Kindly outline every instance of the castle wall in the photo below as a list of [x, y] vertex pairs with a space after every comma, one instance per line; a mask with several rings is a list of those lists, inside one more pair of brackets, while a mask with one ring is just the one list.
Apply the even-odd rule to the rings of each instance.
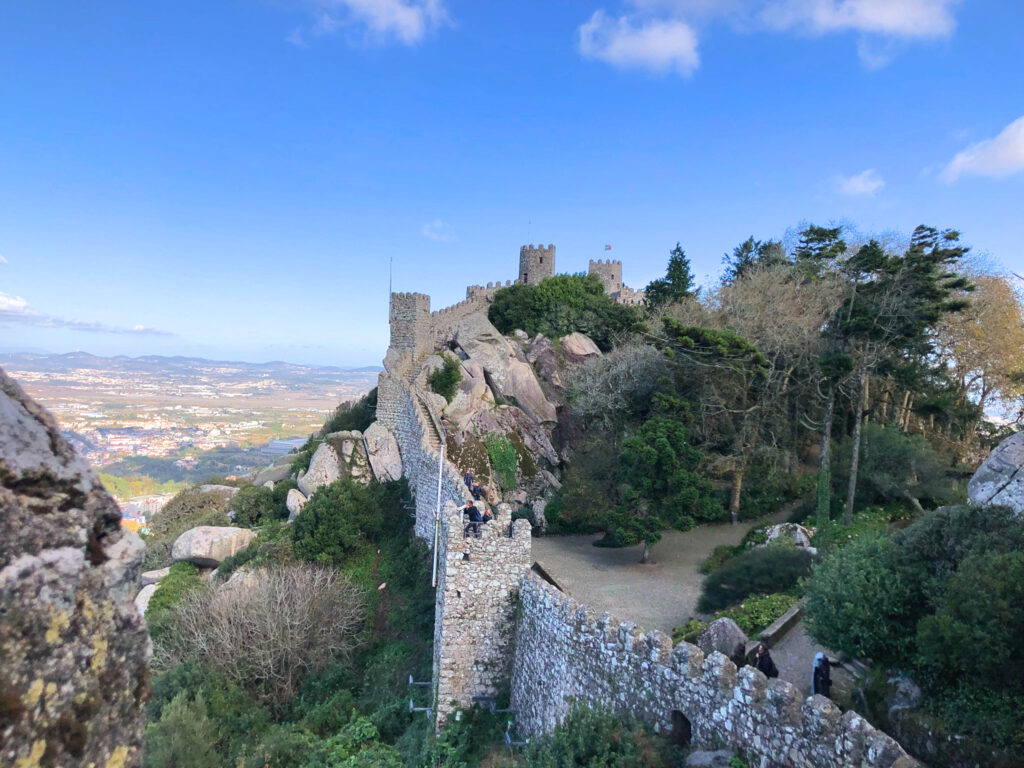
[[535, 247], [531, 244], [522, 246], [520, 250], [520, 261], [518, 282], [534, 285], [546, 278], [554, 276], [555, 272], [555, 245], [549, 244], [546, 248], [542, 245]]
[[474, 697], [495, 698], [510, 679], [519, 585], [532, 564], [530, 523], [524, 519], [512, 522], [510, 513], [497, 513], [495, 521], [481, 525], [481, 539], [463, 536], [462, 510], [451, 504], [444, 509], [439, 547], [439, 570], [435, 609], [434, 680], [437, 687], [437, 724], [439, 728], [454, 709], [472, 707]]
[[688, 720], [694, 745], [709, 746], [717, 742], [767, 758], [770, 766], [781, 768], [907, 768], [920, 765], [906, 755], [895, 740], [874, 728], [853, 711], [842, 714], [832, 701], [817, 695], [805, 700], [793, 684], [777, 679], [770, 680], [750, 666], [738, 670], [730, 660], [716, 651], [707, 657], [695, 646], [683, 642], [673, 648], [670, 637], [659, 631], [648, 632], [606, 614], [599, 616], [531, 573], [522, 580], [512, 677], [512, 704], [520, 734], [529, 735], [550, 731], [570, 710], [574, 702], [607, 707], [619, 713], [628, 713], [668, 734], [673, 728], [675, 711]]

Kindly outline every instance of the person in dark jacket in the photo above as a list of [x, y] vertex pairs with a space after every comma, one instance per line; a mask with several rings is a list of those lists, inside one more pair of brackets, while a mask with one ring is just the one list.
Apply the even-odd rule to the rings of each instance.
[[464, 476], [464, 482], [467, 488], [471, 489], [473, 485], [474, 480], [474, 476], [471, 471], [467, 471]]
[[831, 685], [830, 672], [830, 664], [827, 658], [823, 652], [818, 652], [815, 657], [812, 672], [812, 694], [819, 694], [828, 698], [830, 697], [830, 689]]
[[478, 501], [482, 499], [483, 494], [483, 490], [480, 484], [474, 482], [471, 487], [471, 492], [474, 500]]
[[467, 501], [464, 510], [464, 514], [468, 516], [469, 521], [464, 528], [464, 536], [468, 537], [471, 531], [477, 539], [481, 537], [480, 524], [484, 521], [478, 508], [474, 505], [472, 501]]
[[778, 670], [767, 648], [764, 644], [759, 644], [755, 653], [755, 667], [769, 678], [777, 678], [779, 674]]

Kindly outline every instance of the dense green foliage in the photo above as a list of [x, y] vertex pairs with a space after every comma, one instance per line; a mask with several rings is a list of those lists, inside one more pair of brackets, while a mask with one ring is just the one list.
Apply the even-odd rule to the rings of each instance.
[[[1024, 728], [1020, 727], [1024, 657], [1021, 644], [1024, 565], [1024, 524], [1006, 508], [958, 506], [930, 511], [907, 528], [883, 538], [866, 535], [841, 548], [815, 568], [807, 584], [807, 629], [826, 646], [855, 655], [866, 655], [883, 664], [910, 671], [923, 686], [933, 710], [960, 718], [950, 725], [957, 731], [992, 739], [1002, 747], [1024, 746]], [[978, 703], [973, 715], [966, 701]]]
[[615, 337], [632, 329], [639, 319], [636, 309], [615, 303], [606, 293], [600, 278], [595, 275], [557, 275], [534, 285], [520, 283], [497, 291], [488, 311], [488, 317], [498, 330], [508, 335], [518, 328], [532, 335], [542, 333], [550, 338], [558, 338], [573, 332], [585, 333], [603, 350], [611, 349]]
[[701, 596], [698, 602], [698, 610], [707, 613], [722, 609], [751, 595], [785, 592], [794, 588], [800, 580], [810, 573], [811, 556], [804, 550], [782, 544], [773, 544], [768, 546], [751, 549], [725, 563], [705, 579]]
[[[755, 638], [764, 630], [800, 600], [796, 595], [785, 593], [749, 596], [741, 602], [713, 614], [711, 621], [723, 617], [732, 619], [748, 637]], [[694, 644], [709, 624], [698, 619], [690, 619], [685, 624], [675, 627], [672, 632], [673, 642], [678, 643], [681, 639]]]
[[645, 289], [644, 300], [649, 309], [656, 310], [671, 304], [676, 303], [695, 296], [698, 291], [691, 272], [689, 261], [678, 241], [675, 248], [671, 251], [665, 277], [656, 279], [650, 282]]
[[213, 492], [204, 493], [193, 487], [181, 492], [162, 509], [153, 516], [143, 537], [146, 547], [142, 566], [144, 570], [152, 570], [170, 565], [170, 554], [173, 543], [184, 532], [192, 528], [205, 525], [222, 526], [231, 525], [227, 514], [229, 503], [224, 494]]
[[403, 481], [365, 486], [347, 477], [315, 491], [291, 527], [295, 555], [301, 559], [333, 565], [340, 565], [363, 543], [381, 539], [389, 529], [400, 528], [408, 516], [399, 503], [408, 493], [407, 482]]
[[503, 490], [512, 492], [516, 487], [516, 476], [518, 464], [517, 452], [511, 440], [505, 435], [488, 434], [484, 439], [484, 444], [493, 470]]
[[444, 354], [442, 367], [432, 372], [428, 378], [428, 383], [432, 391], [444, 397], [446, 401], [450, 403], [457, 391], [458, 386], [461, 381], [461, 363], [456, 357], [450, 354]]
[[568, 768], [575, 765], [581, 768], [665, 768], [679, 763], [679, 756], [666, 740], [646, 727], [626, 718], [622, 718], [603, 710], [577, 707], [549, 734], [532, 742], [522, 755], [526, 768]]
[[274, 493], [268, 487], [250, 485], [241, 487], [231, 499], [231, 509], [234, 513], [234, 521], [237, 526], [250, 527], [259, 525], [266, 520], [272, 519], [275, 515]]

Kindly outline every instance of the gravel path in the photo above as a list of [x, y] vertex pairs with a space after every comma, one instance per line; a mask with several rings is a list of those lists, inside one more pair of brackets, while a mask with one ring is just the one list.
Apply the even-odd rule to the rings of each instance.
[[[641, 546], [613, 549], [592, 546], [601, 535], [556, 536], [533, 539], [533, 555], [573, 596], [599, 612], [608, 612], [621, 619], [633, 621], [647, 629], [659, 629], [668, 633], [695, 614], [703, 577], [697, 568], [717, 545], [737, 545], [748, 530], [766, 521], [702, 526], [686, 532], [665, 531], [660, 542], [652, 547], [648, 564], [639, 563]], [[777, 522], [787, 519], [792, 508], [786, 507], [771, 518]]]

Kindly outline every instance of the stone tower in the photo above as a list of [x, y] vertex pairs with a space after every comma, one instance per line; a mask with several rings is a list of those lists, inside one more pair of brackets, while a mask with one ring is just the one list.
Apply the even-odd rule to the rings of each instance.
[[522, 246], [520, 250], [520, 261], [518, 282], [533, 285], [537, 284], [543, 279], [554, 276], [555, 270], [555, 246], [550, 244], [545, 248], [542, 244], [535, 248], [533, 244]]
[[407, 350], [411, 351], [412, 361], [416, 361], [431, 351], [430, 308], [430, 296], [418, 293], [392, 293], [390, 312], [390, 347], [399, 352]]
[[622, 263], [618, 260], [589, 260], [589, 274], [597, 274], [603, 282], [606, 293], [613, 295], [617, 293], [623, 289], [622, 278]]

